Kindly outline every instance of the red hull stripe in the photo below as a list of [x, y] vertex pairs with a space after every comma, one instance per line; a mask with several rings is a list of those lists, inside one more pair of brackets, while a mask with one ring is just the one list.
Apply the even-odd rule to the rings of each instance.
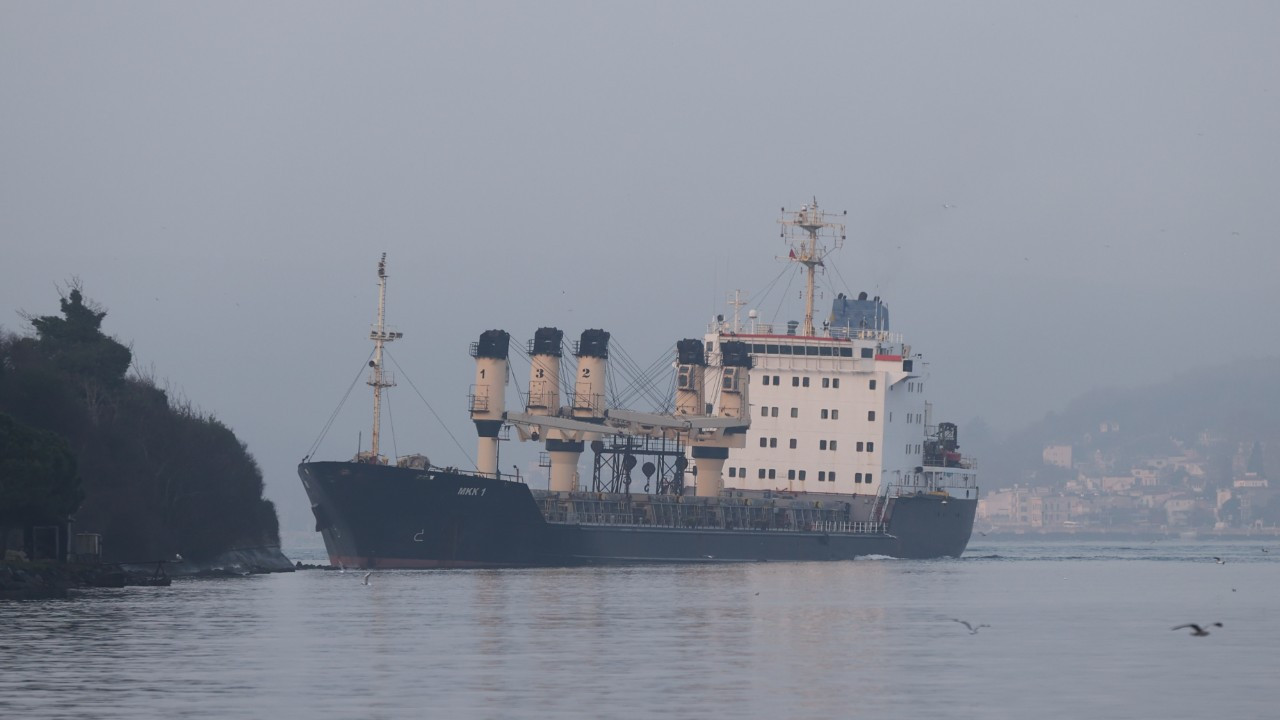
[[876, 355], [874, 360], [881, 361], [902, 361], [902, 355], [883, 355]]

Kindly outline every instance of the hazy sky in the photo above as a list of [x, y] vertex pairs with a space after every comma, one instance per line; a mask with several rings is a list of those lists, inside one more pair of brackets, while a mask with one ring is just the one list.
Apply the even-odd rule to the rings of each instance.
[[[258, 458], [288, 526], [310, 516], [294, 470], [368, 355], [378, 255], [390, 254], [389, 321], [406, 334], [390, 350], [471, 456], [475, 444], [464, 401], [473, 374], [466, 347], [483, 329], [505, 328], [522, 344], [539, 325], [603, 329], [646, 366], [680, 337], [699, 336], [730, 290], [760, 291], [781, 271], [777, 211], [813, 198], [848, 215], [848, 237], [827, 287], [883, 295], [897, 330], [929, 358], [936, 421], [983, 419], [1007, 432], [1091, 389], [1159, 381], [1195, 366], [1280, 353], [1277, 229], [1280, 225], [1280, 5], [1272, 2], [621, 3], [1, 2], [0, 17], [0, 327], [25, 332], [18, 310], [57, 312], [57, 285], [76, 275], [109, 311], [105, 331], [133, 345], [136, 361], [232, 427]], [[468, 462], [403, 380], [392, 398], [396, 450], [425, 452], [442, 465]], [[370, 421], [367, 387], [360, 385], [317, 455], [345, 459]], [[759, 306], [766, 319], [800, 319], [795, 283]]]

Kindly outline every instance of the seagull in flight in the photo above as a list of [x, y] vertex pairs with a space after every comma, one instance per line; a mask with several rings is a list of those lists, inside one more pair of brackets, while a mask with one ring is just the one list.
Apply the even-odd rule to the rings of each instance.
[[954, 618], [950, 619], [963, 625], [968, 629], [970, 634], [973, 635], [978, 633], [979, 629], [991, 627], [987, 624], [973, 625], [967, 621]]
[[[1192, 623], [1190, 624], [1185, 624], [1174, 627], [1170, 629], [1175, 631], [1180, 629], [1191, 628], [1191, 633], [1189, 635], [1199, 637], [1208, 636], [1211, 632], [1207, 629], [1203, 628], [1197, 624]], [[1215, 622], [1210, 626], [1220, 628], [1224, 625], [1220, 622]]]
[[1215, 556], [1213, 558], [1217, 564], [1225, 564], [1225, 560], [1219, 557]]
[[370, 577], [372, 573], [371, 574], [371, 571], [366, 573], [363, 579], [363, 584], [367, 586], [370, 585]]

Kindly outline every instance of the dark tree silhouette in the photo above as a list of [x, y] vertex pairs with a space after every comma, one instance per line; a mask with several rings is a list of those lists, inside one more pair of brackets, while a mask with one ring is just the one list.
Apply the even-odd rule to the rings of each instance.
[[22, 425], [6, 414], [0, 413], [0, 558], [4, 555], [9, 528], [26, 528], [31, 526], [64, 524], [79, 508], [84, 498], [75, 458], [64, 440], [53, 433]]
[[76, 515], [77, 530], [104, 533], [104, 554], [111, 560], [141, 561], [180, 554], [191, 559], [209, 558], [229, 549], [279, 544], [275, 507], [262, 497], [263, 476], [252, 456], [229, 428], [185, 401], [176, 403], [151, 379], [127, 375], [133, 356], [128, 347], [103, 333], [101, 326], [107, 312], [85, 297], [76, 281], [61, 302], [62, 316], [28, 316], [35, 336], [0, 335], [0, 409], [21, 423], [62, 435], [77, 460], [85, 498]]

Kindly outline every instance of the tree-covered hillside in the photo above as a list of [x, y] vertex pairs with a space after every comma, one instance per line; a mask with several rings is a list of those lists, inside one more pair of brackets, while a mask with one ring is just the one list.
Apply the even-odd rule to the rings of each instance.
[[137, 561], [171, 557], [177, 552], [190, 559], [208, 559], [228, 549], [279, 544], [275, 507], [262, 497], [263, 479], [257, 463], [229, 428], [185, 402], [175, 403], [152, 379], [127, 375], [132, 361], [131, 349], [101, 332], [105, 311], [85, 299], [77, 283], [61, 301], [61, 316], [29, 316], [33, 335], [0, 334], [0, 411], [21, 424], [61, 436], [76, 461], [85, 499], [76, 514], [76, 531], [103, 533], [104, 553], [112, 560]]
[[1040, 455], [1045, 445], [1072, 445], [1077, 463], [1095, 454], [1123, 463], [1163, 455], [1175, 455], [1195, 446], [1206, 456], [1214, 485], [1230, 481], [1231, 457], [1240, 455], [1240, 448], [1258, 446], [1261, 453], [1259, 461], [1265, 468], [1280, 469], [1280, 357], [1244, 360], [1190, 371], [1171, 380], [1135, 389], [1095, 391], [1076, 400], [1061, 412], [1053, 413], [1008, 439], [984, 466], [984, 475], [997, 485], [1040, 480], [1054, 481], [1053, 468], [1047, 468]]

